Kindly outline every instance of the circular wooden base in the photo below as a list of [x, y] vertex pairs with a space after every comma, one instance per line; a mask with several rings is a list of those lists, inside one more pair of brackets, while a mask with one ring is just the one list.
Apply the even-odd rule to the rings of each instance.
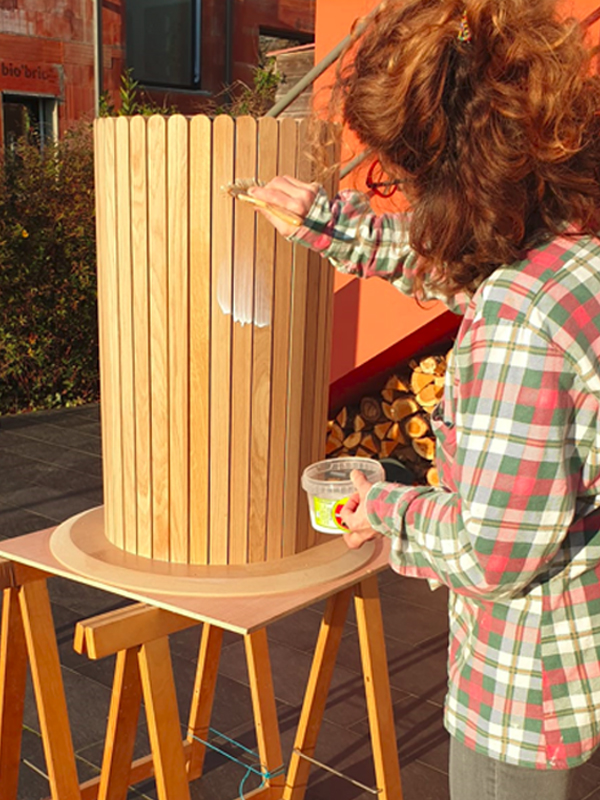
[[358, 550], [348, 550], [341, 536], [299, 554], [271, 562], [245, 565], [215, 566], [176, 564], [146, 558], [126, 552], [109, 542], [104, 533], [103, 507], [98, 507], [74, 516], [57, 527], [50, 538], [50, 548], [54, 557], [70, 570], [103, 583], [131, 590], [144, 591], [168, 595], [225, 596], [240, 596], [274, 594], [295, 591], [346, 576], [366, 564], [373, 555], [374, 545], [370, 541]]

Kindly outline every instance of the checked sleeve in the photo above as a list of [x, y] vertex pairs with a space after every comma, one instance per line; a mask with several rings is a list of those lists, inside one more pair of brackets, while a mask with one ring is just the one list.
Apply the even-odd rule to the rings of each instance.
[[[386, 280], [404, 294], [412, 296], [415, 274], [419, 258], [410, 245], [410, 213], [374, 214], [366, 195], [353, 190], [343, 190], [331, 202], [322, 187], [317, 194], [312, 206], [301, 227], [290, 237], [290, 241], [310, 248], [329, 260], [338, 271], [362, 278], [380, 277]], [[427, 290], [425, 299], [440, 299], [455, 313], [463, 314], [467, 299], [461, 292], [451, 299], [433, 289]]]
[[441, 461], [449, 450], [447, 488], [403, 487], [385, 483], [373, 485], [367, 497], [367, 508], [372, 527], [393, 538], [391, 562], [404, 574], [440, 580], [458, 593], [490, 599], [517, 597], [527, 592], [558, 552], [574, 517], [579, 464], [573, 454], [573, 415], [572, 373], [561, 351], [534, 327], [506, 319], [487, 319], [482, 315], [471, 327], [466, 338], [455, 351], [454, 408], [434, 423]]

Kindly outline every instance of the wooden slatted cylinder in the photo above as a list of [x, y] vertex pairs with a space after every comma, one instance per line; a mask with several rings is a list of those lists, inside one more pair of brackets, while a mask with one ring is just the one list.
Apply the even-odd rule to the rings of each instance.
[[106, 535], [119, 548], [141, 556], [176, 563], [226, 565], [275, 561], [316, 544], [299, 478], [306, 464], [324, 457], [331, 322], [332, 270], [324, 260], [278, 236], [267, 221], [249, 206], [232, 200], [221, 188], [238, 177], [265, 180], [282, 173], [308, 178], [306, 121], [198, 116], [191, 118], [173, 116], [102, 118], [95, 122], [101, 382]]

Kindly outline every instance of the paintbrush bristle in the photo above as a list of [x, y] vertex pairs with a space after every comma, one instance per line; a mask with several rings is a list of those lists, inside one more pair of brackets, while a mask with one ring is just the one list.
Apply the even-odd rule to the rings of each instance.
[[237, 197], [243, 194], [247, 194], [249, 189], [255, 186], [260, 186], [264, 184], [252, 178], [246, 179], [239, 178], [221, 188], [233, 197]]

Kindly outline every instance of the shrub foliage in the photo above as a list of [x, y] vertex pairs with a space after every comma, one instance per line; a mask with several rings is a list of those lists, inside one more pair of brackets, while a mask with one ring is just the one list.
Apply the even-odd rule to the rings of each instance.
[[23, 139], [12, 149], [5, 152], [0, 177], [0, 414], [90, 402], [98, 398], [98, 380], [93, 155], [91, 128], [84, 125], [66, 135], [60, 142], [47, 144], [41, 151], [35, 141]]

